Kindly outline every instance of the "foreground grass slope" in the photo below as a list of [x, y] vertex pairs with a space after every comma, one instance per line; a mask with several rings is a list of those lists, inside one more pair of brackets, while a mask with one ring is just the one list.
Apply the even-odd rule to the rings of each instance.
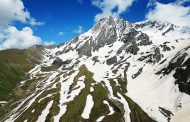
[[[31, 69], [38, 63], [39, 63], [41, 58], [42, 48], [40, 47], [34, 47], [26, 50], [12, 49], [11, 49], [0, 51], [0, 101], [7, 101], [14, 100], [16, 96], [15, 95], [14, 90], [19, 83], [23, 80], [25, 79], [26, 72], [27, 72]], [[0, 117], [3, 113], [3, 110], [0, 106]]]
[[1, 100], [5, 100], [5, 101], [9, 99], [9, 97], [8, 97], [11, 92], [15, 87], [21, 80], [24, 80], [25, 74], [27, 72], [32, 68], [34, 67], [37, 62], [38, 64], [39, 54], [37, 54], [37, 49], [34, 53], [34, 49], [30, 48], [32, 49], [24, 50], [13, 49], [0, 51], [0, 102]]
[[5, 100], [5, 101], [9, 99], [7, 96], [15, 87], [20, 81], [24, 79], [25, 73], [26, 72], [33, 67], [33, 64], [28, 62], [27, 57], [26, 59], [26, 54], [22, 51], [21, 50], [12, 49], [10, 50], [1, 51], [0, 54], [0, 100]]

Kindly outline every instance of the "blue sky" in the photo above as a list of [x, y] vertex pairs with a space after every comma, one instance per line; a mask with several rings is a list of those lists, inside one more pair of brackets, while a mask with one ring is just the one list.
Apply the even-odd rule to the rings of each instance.
[[[40, 21], [44, 21], [46, 23], [42, 26], [35, 27], [35, 31], [34, 32], [44, 40], [49, 41], [54, 41], [58, 43], [62, 41], [66, 41], [71, 39], [78, 34], [73, 32], [79, 27], [77, 26], [82, 26], [83, 30], [84, 31], [85, 31], [92, 27], [94, 17], [99, 10], [92, 6], [90, 1], [88, 0], [83, 1], [83, 3], [81, 3], [76, 0], [24, 0], [24, 3], [26, 7], [30, 12], [33, 17]], [[59, 32], [63, 32], [63, 34], [59, 36]]]
[[[55, 41], [57, 44], [63, 41], [67, 41], [78, 35], [78, 34], [73, 32], [74, 30], [78, 28], [78, 26], [82, 26], [83, 30], [83, 32], [86, 31], [92, 27], [95, 22], [94, 23], [94, 18], [97, 14], [101, 12], [101, 10], [96, 7], [92, 5], [91, 0], [80, 0], [83, 2], [79, 2], [79, 0], [23, 0], [26, 9], [30, 11], [31, 15], [39, 21], [42, 21], [46, 23], [43, 26], [33, 27], [36, 35], [41, 36], [42, 40], [49, 41]], [[147, 6], [148, 0], [136, 0], [131, 7], [120, 15], [122, 17], [130, 22], [134, 22], [141, 21], [145, 19], [145, 15], [149, 12]], [[160, 1], [165, 3], [172, 2], [174, 1], [170, 0], [160, 0]], [[64, 32], [64, 34], [59, 36], [59, 32]]]
[[99, 18], [106, 16], [111, 16], [116, 17], [120, 16], [126, 20], [130, 22], [137, 22], [145, 20], [163, 21], [164, 23], [165, 21], [181, 26], [190, 26], [190, 0], [0, 0], [0, 50], [4, 49], [15, 48], [24, 49], [36, 44], [47, 44], [52, 43], [59, 44], [62, 42], [68, 41], [80, 34], [86, 31], [92, 27]]

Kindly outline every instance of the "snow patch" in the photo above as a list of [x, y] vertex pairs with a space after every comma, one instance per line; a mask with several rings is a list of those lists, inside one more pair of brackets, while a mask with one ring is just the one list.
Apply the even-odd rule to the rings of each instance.
[[46, 118], [49, 113], [49, 111], [53, 103], [53, 99], [52, 101], [50, 101], [46, 107], [42, 112], [40, 116], [39, 116], [37, 121], [35, 122], [45, 122]]
[[97, 122], [101, 122], [105, 117], [106, 116], [102, 116], [98, 118], [97, 121]]
[[89, 119], [89, 116], [91, 112], [91, 110], [94, 104], [93, 99], [93, 97], [89, 94], [87, 97], [86, 101], [86, 105], [84, 109], [82, 114], [80, 115], [85, 119]]

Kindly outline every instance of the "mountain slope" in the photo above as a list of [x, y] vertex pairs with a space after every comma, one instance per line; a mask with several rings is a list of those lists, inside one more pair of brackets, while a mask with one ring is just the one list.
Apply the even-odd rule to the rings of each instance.
[[[68, 42], [62, 44], [54, 48], [45, 48], [42, 62], [27, 73], [32, 84], [32, 88], [26, 88], [26, 92], [17, 102], [13, 108], [9, 103], [6, 106], [10, 108], [2, 118], [3, 121], [13, 121], [18, 122], [25, 121], [36, 121], [40, 122], [47, 121], [63, 122], [90, 121], [109, 121], [144, 122], [152, 122], [157, 121], [161, 122], [174, 121], [181, 117], [178, 113], [188, 106], [190, 101], [189, 90], [189, 59], [190, 33], [189, 28], [179, 27], [169, 23], [164, 23], [147, 21], [133, 24], [125, 21], [121, 18], [115, 19], [111, 17], [101, 19], [92, 29]], [[27, 82], [18, 86], [18, 88], [23, 87]]]
[[[41, 57], [40, 53], [42, 53], [40, 48], [34, 48], [35, 47], [25, 50], [12, 49], [1, 51], [0, 52], [0, 102], [1, 100], [3, 104], [3, 101], [13, 101], [19, 97], [21, 93], [22, 90], [18, 90], [18, 91], [15, 89], [20, 82], [20, 81], [24, 80], [27, 72], [33, 68], [34, 68], [35, 65], [40, 63]], [[4, 108], [0, 107], [0, 114], [2, 114]], [[34, 54], [37, 52], [38, 52], [38, 54]]]

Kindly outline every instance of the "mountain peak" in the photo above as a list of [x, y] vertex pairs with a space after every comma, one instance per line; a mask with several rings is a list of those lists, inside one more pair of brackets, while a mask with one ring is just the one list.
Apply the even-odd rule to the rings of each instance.
[[115, 23], [114, 19], [110, 16], [106, 17], [105, 17], [99, 20], [95, 25], [92, 30], [95, 31], [99, 30], [103, 28], [105, 28], [109, 26], [114, 26], [115, 24]]
[[116, 30], [120, 32], [123, 31], [125, 30], [123, 29], [129, 28], [129, 30], [132, 26], [133, 25], [129, 22], [125, 20], [121, 17], [114, 18], [110, 16], [106, 17], [105, 17], [99, 20], [94, 26], [92, 30], [94, 31], [92, 32], [96, 32], [101, 30], [104, 29], [106, 30], [112, 28], [116, 28]]
[[106, 21], [114, 20], [112, 16], [107, 16], [102, 18], [97, 22]]

